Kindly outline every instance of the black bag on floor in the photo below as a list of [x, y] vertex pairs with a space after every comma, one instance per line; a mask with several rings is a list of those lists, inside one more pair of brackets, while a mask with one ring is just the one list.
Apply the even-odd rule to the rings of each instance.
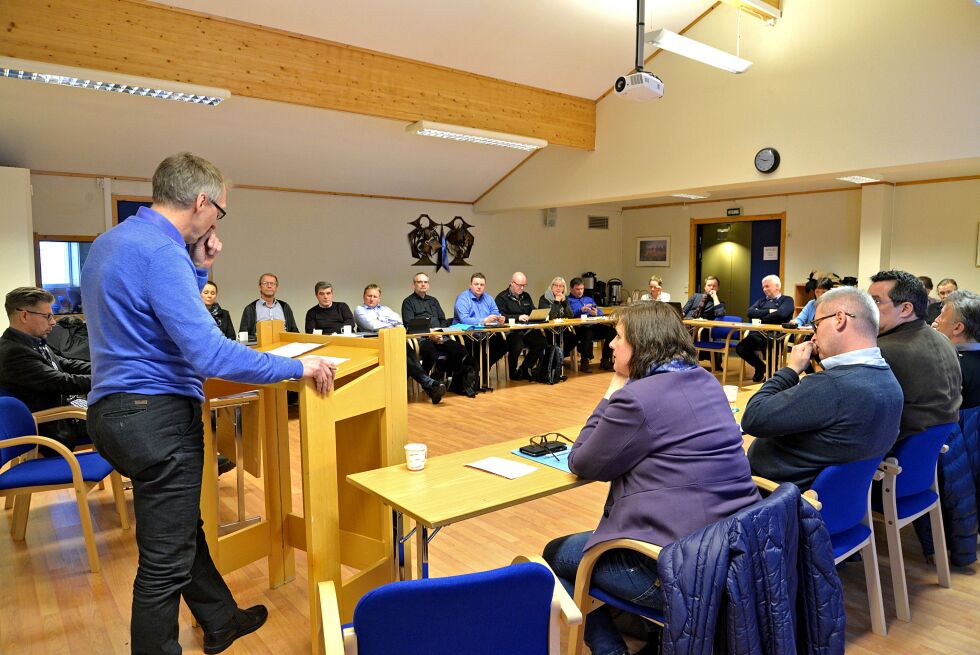
[[561, 348], [553, 345], [545, 346], [543, 354], [534, 369], [532, 379], [537, 382], [548, 384], [555, 384], [564, 381], [566, 378], [563, 373], [563, 354]]
[[452, 376], [448, 390], [452, 392], [467, 396], [472, 398], [476, 396], [478, 385], [478, 378], [476, 369], [471, 364], [472, 358], [466, 357], [458, 370]]

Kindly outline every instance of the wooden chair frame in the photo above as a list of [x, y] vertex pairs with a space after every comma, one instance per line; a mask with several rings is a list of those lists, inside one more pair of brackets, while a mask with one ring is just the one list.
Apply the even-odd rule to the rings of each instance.
[[[895, 458], [886, 458], [879, 466], [879, 479], [883, 478], [882, 487], [882, 514], [874, 513], [874, 518], [883, 522], [887, 539], [889, 558], [897, 616], [900, 620], [911, 622], [911, 616], [900, 531], [904, 527], [923, 515], [928, 513], [934, 541], [936, 570], [939, 585], [945, 588], [951, 588], [951, 577], [942, 516], [940, 491], [938, 483], [938, 473], [934, 474], [931, 490], [936, 493], [937, 499], [933, 504], [910, 516], [898, 519], [897, 500], [895, 495], [897, 478], [903, 469]], [[948, 445], [943, 445], [939, 455], [948, 451]]]
[[[75, 455], [62, 444], [52, 439], [38, 435], [27, 435], [19, 437], [0, 440], [0, 448], [31, 444], [50, 448], [67, 461], [72, 474], [72, 484], [43, 485], [0, 490], [0, 497], [13, 498], [14, 502], [10, 531], [14, 541], [25, 541], [32, 493], [61, 489], [74, 488], [91, 572], [96, 573], [100, 570], [100, 565], [88, 501], [88, 492], [102, 481], [88, 482], [83, 479], [81, 468]], [[110, 475], [117, 512], [123, 529], [129, 530], [128, 512], [121, 477], [114, 469]], [[86, 411], [73, 407], [64, 407], [34, 413], [36, 424], [69, 418], [86, 419]], [[14, 467], [26, 458], [22, 457], [13, 460]], [[33, 456], [37, 454], [36, 447]]]

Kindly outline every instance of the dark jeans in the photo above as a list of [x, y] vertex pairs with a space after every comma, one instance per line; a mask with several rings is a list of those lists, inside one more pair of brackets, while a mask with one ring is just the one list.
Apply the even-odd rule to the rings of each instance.
[[438, 360], [443, 357], [443, 363], [440, 367], [441, 371], [450, 376], [459, 370], [463, 360], [466, 356], [466, 350], [461, 344], [449, 337], [443, 337], [442, 342], [438, 344], [427, 338], [419, 339], [419, 353], [423, 367], [427, 373], [432, 374]]
[[593, 358], [593, 352], [594, 348], [593, 344], [595, 340], [602, 340], [601, 355], [602, 360], [610, 360], [612, 356], [611, 341], [616, 335], [615, 328], [608, 324], [596, 323], [598, 324], [576, 326], [576, 331], [578, 338], [578, 348], [581, 358], [585, 360], [589, 360]]
[[528, 351], [523, 364], [526, 369], [531, 369], [540, 358], [546, 342], [544, 334], [538, 329], [522, 331], [516, 330], [508, 332], [507, 337], [509, 374], [513, 375], [518, 369], [518, 363], [521, 352], [527, 347]]
[[417, 355], [411, 345], [406, 344], [406, 360], [408, 377], [414, 380], [426, 390], [430, 389], [433, 385], [434, 381], [426, 372], [420, 363]]
[[201, 403], [194, 398], [172, 395], [147, 395], [116, 393], [101, 399], [88, 408], [89, 431], [98, 450], [119, 472], [132, 479], [139, 563], [134, 585], [131, 626], [131, 649], [134, 654], [178, 654], [182, 651], [178, 641], [178, 606], [182, 596], [205, 632], [215, 632], [231, 620], [238, 607], [211, 558], [203, 532], [199, 506], [203, 468], [203, 429]]
[[[660, 586], [656, 561], [633, 551], [620, 549], [610, 551], [600, 557], [593, 570], [592, 584], [613, 595], [646, 607], [662, 608], [664, 603], [663, 593]], [[591, 531], [559, 537], [545, 546], [543, 556], [569, 594], [573, 593], [577, 568], [583, 557], [585, 544], [592, 535]], [[584, 630], [584, 639], [593, 655], [628, 655], [626, 644], [613, 622], [608, 606], [602, 605], [587, 615]]]
[[742, 360], [754, 367], [757, 373], [762, 374], [765, 370], [765, 364], [756, 353], [759, 351], [765, 351], [768, 347], [770, 340], [758, 331], [752, 331], [739, 342], [736, 347], [736, 352]]

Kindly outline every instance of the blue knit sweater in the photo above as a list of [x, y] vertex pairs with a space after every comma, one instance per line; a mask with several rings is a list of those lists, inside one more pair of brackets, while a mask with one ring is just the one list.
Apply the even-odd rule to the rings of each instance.
[[203, 380], [210, 376], [241, 382], [270, 383], [303, 375], [302, 362], [254, 351], [224, 336], [198, 296], [207, 278], [207, 271], [194, 268], [180, 233], [164, 216], [148, 208], [140, 208], [136, 215], [95, 239], [82, 270], [82, 287], [91, 347], [93, 384], [88, 399], [91, 404], [110, 394], [121, 392], [151, 395], [175, 394], [204, 400]]
[[741, 423], [744, 432], [756, 437], [747, 453], [753, 473], [777, 482], [792, 482], [804, 490], [808, 489], [819, 472], [827, 466], [883, 456], [890, 450], [897, 438], [903, 405], [903, 392], [889, 366], [855, 364], [838, 366], [800, 379], [794, 370], [788, 367], [780, 370], [750, 399]]

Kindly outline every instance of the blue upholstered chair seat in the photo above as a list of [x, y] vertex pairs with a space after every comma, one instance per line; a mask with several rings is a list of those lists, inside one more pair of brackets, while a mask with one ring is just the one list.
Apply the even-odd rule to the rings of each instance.
[[640, 605], [625, 600], [608, 593], [600, 588], [593, 585], [589, 590], [589, 595], [594, 598], [599, 600], [608, 605], [632, 614], [638, 615], [656, 622], [662, 625], [665, 621], [663, 610]]
[[694, 344], [695, 348], [705, 350], [712, 350], [723, 351], [725, 348], [725, 342], [705, 341], [695, 341]]
[[835, 533], [831, 535], [834, 556], [835, 560], [839, 558], [867, 540], [871, 532], [868, 526], [861, 524], [857, 524], [839, 533]]
[[[61, 457], [31, 459], [13, 467], [0, 475], [0, 490], [22, 487], [27, 487], [72, 484], [72, 475], [68, 462]], [[96, 452], [76, 454], [82, 473], [83, 479], [88, 482], [99, 482], [112, 472], [112, 466]]]

